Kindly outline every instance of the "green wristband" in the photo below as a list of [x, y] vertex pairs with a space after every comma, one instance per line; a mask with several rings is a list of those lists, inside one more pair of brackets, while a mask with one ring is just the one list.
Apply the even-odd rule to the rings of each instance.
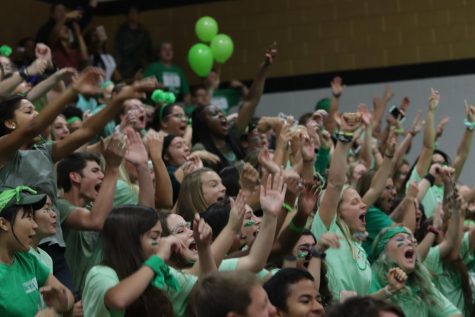
[[293, 208], [288, 204], [284, 202], [282, 205], [282, 208], [286, 210], [288, 212], [292, 212]]

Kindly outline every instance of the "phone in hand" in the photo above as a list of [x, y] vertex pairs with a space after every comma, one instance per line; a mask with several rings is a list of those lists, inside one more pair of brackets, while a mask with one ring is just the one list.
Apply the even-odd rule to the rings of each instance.
[[402, 123], [405, 119], [405, 115], [404, 111], [403, 111], [396, 106], [394, 104], [391, 108], [390, 106], [389, 112], [395, 119]]

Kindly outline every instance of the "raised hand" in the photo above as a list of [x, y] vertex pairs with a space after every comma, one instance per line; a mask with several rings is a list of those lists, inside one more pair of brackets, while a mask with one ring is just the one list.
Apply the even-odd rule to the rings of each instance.
[[146, 135], [146, 143], [149, 150], [150, 156], [158, 158], [161, 158], [162, 156], [163, 143], [164, 139], [164, 134], [156, 131], [152, 129], [149, 129]]
[[360, 126], [362, 122], [362, 114], [360, 113], [343, 113], [340, 117], [340, 130], [346, 132], [353, 132], [357, 130]]
[[414, 137], [417, 133], [418, 134], [425, 124], [425, 120], [423, 120], [421, 115], [422, 113], [422, 111], [420, 110], [418, 111], [417, 111], [416, 115], [411, 125], [411, 129], [410, 132]]
[[167, 261], [170, 259], [171, 255], [175, 253], [177, 254], [181, 254], [185, 247], [184, 246], [183, 242], [178, 238], [172, 235], [170, 235], [166, 237], [161, 237], [159, 241], [158, 240], [158, 245], [156, 255], [160, 257], [162, 260]]
[[196, 157], [204, 161], [214, 164], [216, 164], [220, 162], [220, 160], [219, 156], [205, 150], [197, 150], [199, 151], [195, 151], [190, 154], [190, 158], [192, 157]]
[[331, 88], [333, 96], [337, 98], [339, 98], [343, 92], [344, 86], [342, 83], [342, 78], [338, 76], [337, 76], [335, 77], [334, 77], [330, 84], [331, 84]]
[[390, 101], [393, 98], [394, 94], [393, 90], [392, 89], [391, 85], [387, 85], [385, 88], [383, 95], [384, 104]]
[[123, 159], [127, 151], [127, 138], [124, 134], [120, 133], [114, 133], [108, 143], [103, 152], [107, 167], [118, 168], [122, 162]]
[[365, 126], [369, 126], [371, 123], [372, 115], [368, 108], [366, 104], [365, 104], [362, 103], [357, 106], [357, 111], [362, 114], [362, 118], [361, 116], [362, 121]]
[[193, 235], [198, 249], [202, 249], [210, 245], [212, 241], [213, 232], [212, 231], [211, 227], [205, 222], [203, 218], [200, 217], [198, 213], [196, 213], [193, 222]]
[[99, 95], [102, 91], [100, 84], [104, 74], [102, 70], [99, 68], [92, 67], [88, 67], [77, 76], [74, 80], [72, 86], [77, 92], [86, 95]]
[[56, 76], [57, 79], [60, 80], [68, 81], [76, 75], [77, 75], [77, 71], [73, 68], [62, 68], [54, 73], [53, 76]]
[[278, 173], [280, 170], [279, 165], [274, 162], [270, 156], [270, 152], [267, 148], [263, 148], [265, 149], [262, 149], [258, 156], [258, 160], [261, 166], [266, 169], [269, 173], [274, 174]]
[[256, 189], [259, 184], [259, 174], [257, 170], [250, 164], [249, 163], [245, 163], [242, 170], [240, 174], [239, 184], [241, 189], [244, 190], [248, 191], [252, 193]]
[[436, 110], [439, 104], [440, 98], [439, 92], [438, 91], [431, 88], [431, 94], [428, 100], [429, 100], [429, 110]]
[[340, 248], [340, 243], [341, 237], [334, 233], [327, 232], [327, 233], [322, 234], [320, 238], [315, 247], [318, 251], [323, 252], [330, 248]]
[[48, 61], [44, 59], [40, 58], [37, 58], [35, 61], [26, 68], [26, 73], [31, 76], [40, 75], [44, 73], [48, 66]]
[[128, 150], [125, 156], [125, 159], [130, 162], [135, 166], [147, 165], [148, 161], [148, 156], [147, 151], [142, 141], [139, 133], [130, 128], [126, 128], [124, 131], [127, 137]]
[[315, 148], [313, 140], [307, 135], [305, 135], [301, 137], [301, 152], [302, 158], [304, 162], [315, 161], [316, 154], [315, 153]]
[[440, 138], [442, 135], [444, 131], [446, 124], [449, 122], [450, 118], [451, 117], [446, 116], [444, 117], [443, 117], [439, 123], [436, 128], [436, 139]]
[[266, 50], [265, 57], [264, 65], [268, 66], [272, 64], [274, 60], [277, 55], [277, 43], [275, 42]]
[[158, 88], [158, 83], [155, 77], [149, 77], [142, 80], [137, 81], [130, 85], [123, 87], [120, 91], [116, 97], [119, 100], [123, 100], [135, 98], [139, 99], [143, 99], [146, 97], [145, 92], [150, 92], [157, 88]]
[[313, 216], [315, 209], [316, 203], [320, 195], [321, 191], [321, 187], [315, 185], [311, 183], [304, 184], [304, 185], [299, 197], [298, 206], [299, 212], [303, 212], [306, 216]]
[[246, 211], [246, 201], [245, 194], [241, 191], [239, 191], [238, 196], [237, 195], [235, 202], [231, 197], [230, 200], [231, 210], [230, 210], [228, 223], [230, 227], [236, 234], [240, 232], [243, 222]]
[[409, 198], [413, 200], [417, 198], [419, 191], [418, 185], [416, 181], [413, 181], [408, 187], [406, 190], [406, 196]]
[[392, 292], [396, 292], [403, 288], [405, 286], [407, 278], [407, 275], [402, 269], [398, 268], [392, 268], [388, 270], [387, 276], [389, 291]]
[[282, 173], [275, 174], [273, 178], [271, 174], [268, 176], [266, 185], [261, 185], [260, 196], [260, 203], [261, 207], [265, 213], [272, 216], [277, 217], [281, 210], [282, 206], [284, 202], [286, 190], [287, 185], [284, 183], [284, 179]]
[[319, 132], [319, 135], [321, 143], [321, 148], [324, 149], [328, 149], [332, 146], [331, 145], [332, 142], [330, 133], [326, 130], [323, 130]]
[[464, 100], [465, 106], [465, 110], [467, 121], [471, 122], [471, 123], [475, 122], [475, 106], [472, 105], [468, 103], [466, 99]]
[[386, 141], [385, 155], [390, 158], [392, 158], [393, 157], [395, 153], [397, 140], [395, 132], [395, 129], [392, 127], [390, 130], [388, 137]]
[[45, 59], [43, 60], [47, 61], [47, 66], [48, 68], [52, 68], [53, 66], [51, 50], [46, 44], [42, 43], [37, 43], [35, 49], [35, 54], [36, 58], [41, 59]]

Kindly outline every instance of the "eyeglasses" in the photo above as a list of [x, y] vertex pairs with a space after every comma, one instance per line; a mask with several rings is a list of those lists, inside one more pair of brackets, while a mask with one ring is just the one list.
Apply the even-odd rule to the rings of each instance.
[[185, 114], [181, 114], [182, 113], [178, 114], [170, 114], [168, 115], [178, 120], [183, 120], [183, 119], [187, 120], [188, 118], [189, 117]]

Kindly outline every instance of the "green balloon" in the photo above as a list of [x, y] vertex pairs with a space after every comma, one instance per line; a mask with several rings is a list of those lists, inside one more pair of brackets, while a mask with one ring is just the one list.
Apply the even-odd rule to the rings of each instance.
[[195, 31], [199, 39], [204, 42], [209, 42], [217, 35], [218, 31], [218, 25], [215, 19], [211, 17], [207, 16], [204, 16], [199, 19], [196, 23], [195, 27]]
[[228, 35], [224, 34], [217, 34], [213, 39], [210, 46], [214, 57], [215, 61], [221, 64], [225, 62], [230, 58], [232, 54], [234, 49], [234, 45], [232, 40]]
[[191, 47], [188, 53], [188, 60], [191, 68], [198, 76], [203, 77], [207, 76], [211, 70], [213, 65], [213, 55], [210, 48], [206, 45], [201, 43], [197, 43]]

